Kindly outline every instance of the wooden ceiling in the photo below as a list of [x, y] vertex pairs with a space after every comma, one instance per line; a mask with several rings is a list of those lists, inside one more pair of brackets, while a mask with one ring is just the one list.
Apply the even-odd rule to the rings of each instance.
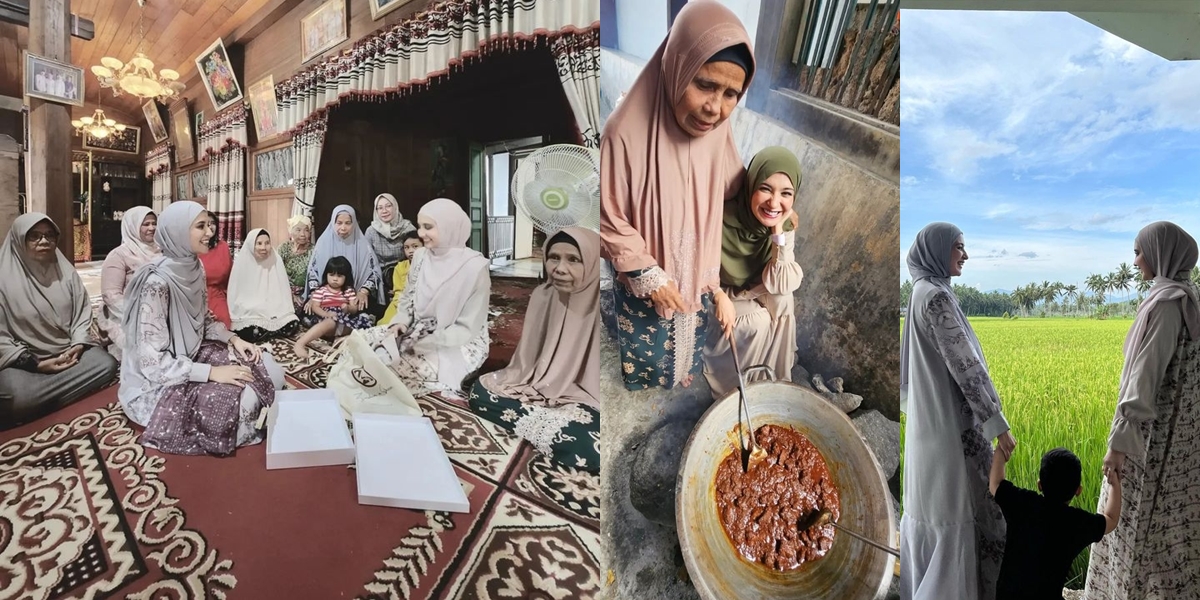
[[[101, 57], [110, 56], [127, 63], [142, 42], [143, 53], [155, 64], [155, 71], [168, 67], [180, 73], [180, 80], [191, 86], [200, 84], [193, 59], [220, 36], [228, 45], [249, 40], [273, 21], [299, 4], [301, 0], [147, 0], [144, 8], [139, 7], [136, 0], [70, 0], [70, 12], [95, 22], [95, 38], [91, 41], [71, 37], [71, 63], [84, 69], [87, 82], [85, 109], [74, 108], [73, 112], [90, 114], [95, 108], [99, 95], [103, 93], [103, 106], [117, 108], [126, 114], [139, 116], [145, 100], [127, 95], [114, 97], [111, 89], [101, 89], [89, 67], [99, 64]], [[21, 54], [28, 44], [29, 34], [27, 27], [0, 22], [0, 96], [22, 97]], [[139, 19], [144, 12], [145, 41], [139, 37]]]

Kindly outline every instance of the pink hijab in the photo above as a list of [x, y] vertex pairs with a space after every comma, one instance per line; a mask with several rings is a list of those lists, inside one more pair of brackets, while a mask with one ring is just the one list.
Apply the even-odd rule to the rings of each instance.
[[[601, 222], [602, 256], [612, 262], [616, 270], [623, 273], [658, 266], [678, 284], [687, 313], [701, 310], [701, 295], [719, 286], [723, 200], [736, 194], [744, 170], [727, 120], [702, 137], [693, 137], [679, 127], [672, 111], [703, 64], [720, 50], [741, 44], [751, 49], [751, 42], [737, 16], [714, 0], [694, 0], [681, 9], [667, 37], [640, 74], [625, 98], [609, 117], [601, 139]], [[748, 89], [752, 73], [747, 74], [744, 89]]]
[[471, 232], [471, 220], [457, 202], [444, 198], [437, 198], [424, 205], [418, 215], [424, 215], [436, 224], [438, 234], [437, 247], [424, 249], [428, 264], [421, 271], [416, 290], [414, 309], [417, 319], [436, 318], [439, 330], [448, 327], [458, 319], [475, 285], [479, 270], [488, 270], [488, 260], [479, 252], [467, 247]]

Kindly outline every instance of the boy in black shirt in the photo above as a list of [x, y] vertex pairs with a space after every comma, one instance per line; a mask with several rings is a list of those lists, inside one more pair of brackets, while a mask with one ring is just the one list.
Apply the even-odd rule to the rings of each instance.
[[1019, 488], [1005, 479], [1005, 464], [1009, 457], [997, 448], [994, 454], [990, 475], [990, 488], [1007, 521], [1006, 547], [997, 587], [997, 599], [1063, 600], [1062, 592], [1072, 561], [1084, 549], [1115, 529], [1119, 519], [1121, 503], [1120, 474], [1113, 472], [1109, 478], [1110, 491], [1102, 513], [1094, 514], [1069, 506], [1071, 498], [1082, 493], [1080, 461], [1070, 450], [1057, 448], [1046, 453], [1042, 458], [1038, 486], [1042, 494]]

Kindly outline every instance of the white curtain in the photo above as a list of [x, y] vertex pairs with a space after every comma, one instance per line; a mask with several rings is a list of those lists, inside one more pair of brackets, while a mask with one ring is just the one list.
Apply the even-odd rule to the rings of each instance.
[[245, 185], [247, 130], [246, 108], [239, 103], [202, 124], [199, 140], [199, 149], [202, 160], [208, 160], [208, 185], [207, 208], [218, 220], [217, 236], [234, 248], [240, 247], [244, 236], [246, 216], [246, 190]]
[[575, 116], [581, 137], [581, 143], [590, 148], [599, 148], [600, 134], [599, 93], [599, 64], [600, 58], [598, 30], [594, 29], [584, 32], [563, 35], [553, 43], [552, 52], [555, 58], [565, 94]]
[[293, 174], [295, 195], [292, 210], [292, 217], [301, 214], [312, 217], [319, 168], [327, 120], [325, 113], [321, 113], [318, 117], [311, 120], [295, 133], [293, 140]]
[[170, 146], [164, 143], [147, 153], [145, 160], [146, 175], [151, 181], [151, 208], [156, 213], [160, 213], [172, 200], [172, 180]]

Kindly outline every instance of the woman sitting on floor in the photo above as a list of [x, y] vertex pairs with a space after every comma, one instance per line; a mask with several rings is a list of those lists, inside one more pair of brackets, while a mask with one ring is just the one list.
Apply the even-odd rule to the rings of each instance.
[[298, 312], [303, 305], [303, 300], [307, 270], [313, 249], [312, 238], [312, 221], [307, 215], [299, 214], [288, 219], [289, 239], [278, 247], [278, 253], [283, 261], [291, 288], [293, 304]]
[[359, 227], [354, 209], [347, 205], [338, 205], [333, 211], [331, 221], [316, 243], [307, 268], [306, 286], [303, 298], [306, 303], [314, 291], [325, 285], [324, 270], [334, 256], [347, 258], [351, 266], [354, 284], [359, 287], [350, 305], [357, 312], [367, 311], [374, 302], [380, 305], [376, 317], [383, 314], [382, 304], [386, 301], [383, 289], [383, 282], [377, 259], [366, 238]]
[[[232, 328], [228, 300], [228, 288], [232, 265], [232, 251], [228, 243], [220, 239], [214, 234], [210, 241], [210, 251], [199, 257], [205, 273], [209, 308], [217, 319], [228, 329]], [[215, 216], [212, 227], [216, 228]]]
[[126, 284], [138, 267], [160, 256], [160, 252], [154, 241], [157, 224], [157, 216], [149, 207], [139, 206], [126, 211], [122, 219], [122, 244], [107, 255], [103, 263], [101, 278], [103, 305], [98, 322], [100, 329], [111, 343], [108, 350], [116, 359], [121, 360], [124, 339], [121, 325], [125, 302], [124, 297]]
[[399, 300], [405, 288], [413, 257], [417, 249], [422, 248], [423, 244], [417, 231], [413, 230], [403, 236], [404, 259], [394, 267], [392, 279], [392, 299], [380, 322], [384, 324], [391, 322], [399, 308]]
[[253, 343], [260, 343], [273, 339], [294, 335], [299, 330], [299, 321], [291, 301], [291, 290], [282, 258], [275, 252], [268, 232], [263, 229], [254, 229], [248, 235], [233, 264], [229, 287], [230, 314], [234, 329], [239, 337]]
[[466, 245], [470, 238], [471, 221], [461, 207], [452, 200], [440, 198], [427, 203], [418, 214], [418, 228], [424, 247], [416, 251], [396, 315], [391, 322], [392, 330], [398, 334], [399, 355], [390, 365], [415, 397], [439, 391], [446, 397], [461, 399], [463, 380], [482, 365], [488, 355], [490, 342], [487, 323], [490, 294], [490, 277], [487, 259]]
[[275, 391], [283, 387], [283, 372], [270, 356], [230, 332], [209, 310], [204, 270], [197, 256], [210, 251], [209, 241], [214, 235], [212, 219], [202, 206], [192, 201], [173, 202], [161, 214], [156, 240], [164, 256], [141, 267], [129, 284], [124, 325], [129, 352], [121, 367], [121, 380], [118, 396], [127, 418], [146, 428], [141, 443], [166, 453], [228, 455], [237, 447], [262, 441], [263, 435], [255, 426], [261, 409], [273, 403]]
[[117, 360], [98, 346], [89, 333], [92, 315], [88, 294], [72, 264], [56, 247], [61, 231], [44, 213], [23, 214], [14, 221], [6, 242], [0, 249], [0, 275], [5, 280], [0, 289], [0, 431], [29, 422], [81, 399], [111, 382], [117, 373]]
[[393, 272], [399, 263], [405, 260], [404, 244], [406, 233], [415, 232], [415, 228], [409, 220], [403, 218], [396, 200], [391, 194], [384, 193], [375, 197], [374, 218], [366, 233], [366, 237], [372, 248], [379, 263], [385, 287], [385, 295], [390, 299], [393, 289]]
[[521, 336], [510, 365], [503, 370], [482, 376], [471, 391], [470, 407], [476, 414], [524, 438], [552, 460], [571, 467], [595, 473], [599, 471], [598, 437], [599, 433], [599, 325], [600, 239], [598, 234], [587, 229], [567, 228], [552, 236], [544, 245], [546, 283], [535, 289], [529, 301]]

